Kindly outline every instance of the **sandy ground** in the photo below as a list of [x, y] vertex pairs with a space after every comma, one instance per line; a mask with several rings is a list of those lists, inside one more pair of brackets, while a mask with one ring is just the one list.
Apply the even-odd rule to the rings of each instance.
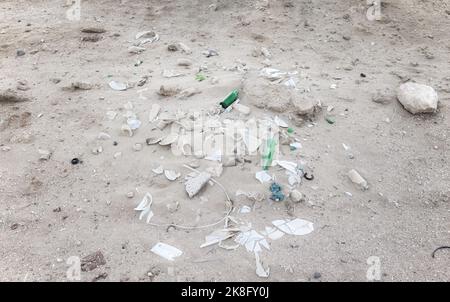
[[[65, 1], [49, 0], [44, 1], [4, 0], [0, 2], [0, 89], [16, 89], [20, 80], [30, 89], [20, 93], [32, 99], [28, 102], [0, 104], [0, 281], [66, 281], [69, 256], [83, 257], [99, 250], [103, 253], [107, 264], [81, 274], [81, 280], [136, 281], [367, 281], [368, 257], [380, 257], [381, 281], [450, 281], [450, 250], [439, 250], [433, 259], [430, 254], [437, 247], [450, 244], [450, 174], [449, 170], [450, 122], [450, 15], [449, 6], [442, 1], [395, 0], [383, 1], [381, 21], [370, 22], [366, 18], [367, 3], [358, 0], [240, 1], [82, 1], [80, 22], [67, 20]], [[321, 101], [322, 107], [311, 119], [301, 122], [287, 110], [281, 113], [255, 108], [257, 101], [242, 96], [241, 102], [252, 109], [251, 116], [279, 115], [291, 125], [304, 147], [297, 152], [283, 151], [286, 160], [304, 160], [315, 177], [312, 181], [303, 180], [298, 189], [308, 198], [289, 215], [283, 202], [262, 201], [248, 214], [232, 214], [261, 231], [275, 219], [298, 217], [313, 222], [315, 230], [306, 236], [285, 236], [270, 243], [270, 250], [260, 253], [264, 265], [271, 267], [268, 280], [255, 275], [255, 257], [242, 247], [229, 251], [216, 246], [200, 249], [206, 235], [218, 227], [188, 230], [150, 226], [139, 220], [134, 208], [147, 191], [154, 197], [154, 222], [201, 225], [216, 221], [225, 214], [225, 196], [217, 186], [209, 187], [199, 196], [188, 199], [181, 179], [189, 172], [181, 166], [192, 161], [191, 157], [176, 157], [164, 148], [144, 144], [153, 131], [146, 118], [153, 103], [160, 104], [165, 111], [210, 109], [243, 80], [261, 80], [255, 74], [268, 63], [264, 56], [254, 56], [254, 50], [265, 46], [271, 52], [270, 67], [298, 72], [297, 89], [308, 98]], [[436, 114], [413, 115], [403, 109], [394, 96], [395, 88], [408, 79], [433, 86], [441, 98]], [[252, 162], [225, 168], [219, 180], [233, 197], [237, 189], [258, 191], [268, 196], [268, 184], [260, 184], [253, 175], [260, 169], [260, 161], [255, 157]], [[113, 110], [123, 114], [123, 105], [130, 101], [143, 124], [132, 138], [119, 134], [123, 119], [107, 120], [106, 111]], [[156, 93], [161, 85], [170, 83], [199, 88], [201, 93], [183, 100], [174, 97], [164, 98]], [[136, 32], [153, 29], [161, 39], [145, 46], [146, 50], [138, 55], [128, 53]], [[152, 253], [150, 248], [159, 241], [172, 245], [183, 251], [183, 255], [170, 262]], [[148, 75], [146, 85], [118, 92], [108, 87], [109, 80], [136, 82]], [[102, 26], [106, 31], [97, 42], [82, 41], [81, 27]], [[368, 181], [370, 190], [362, 191], [350, 182], [346, 174], [349, 169], [357, 169]], [[172, 182], [150, 171], [159, 164], [183, 173], [179, 180]], [[192, 54], [168, 51], [168, 44], [183, 42], [192, 49]], [[64, 90], [75, 81], [85, 81], [98, 86], [88, 90]], [[165, 69], [182, 70], [185, 76], [167, 79], [160, 74]], [[393, 95], [383, 104], [371, 101], [378, 90]], [[178, 58], [188, 58], [194, 63], [188, 68], [176, 66]], [[325, 121], [328, 106], [333, 106], [334, 125]], [[50, 160], [40, 160], [39, 149], [52, 151]], [[203, 65], [206, 81], [196, 81], [195, 74]], [[180, 207], [174, 214], [168, 211], [165, 205], [180, 202]], [[210, 47], [220, 55], [207, 58], [201, 53]], [[111, 140], [97, 141], [100, 131], [112, 135]], [[240, 199], [234, 201], [237, 209], [251, 202]], [[96, 156], [90, 150], [101, 145], [104, 151]], [[143, 151], [132, 150], [135, 143], [144, 143]], [[71, 165], [74, 157], [82, 159], [82, 164]], [[200, 170], [211, 163], [200, 159]], [[342, 147], [343, 143], [351, 147], [352, 156]], [[17, 57], [17, 50], [23, 50], [25, 55]], [[127, 198], [127, 192], [134, 192], [134, 198]], [[280, 177], [279, 182], [284, 186], [287, 180]]]

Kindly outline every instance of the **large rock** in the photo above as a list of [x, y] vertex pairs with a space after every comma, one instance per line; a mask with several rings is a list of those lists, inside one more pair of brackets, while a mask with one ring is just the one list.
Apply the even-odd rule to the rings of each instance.
[[291, 101], [293, 106], [294, 106], [294, 112], [298, 115], [313, 115], [316, 108], [317, 102], [309, 98], [298, 95], [293, 94]]
[[425, 85], [414, 83], [408, 82], [401, 85], [400, 86], [397, 91], [397, 98], [407, 111], [413, 114], [435, 112], [437, 108], [438, 96], [436, 92], [432, 87]]
[[267, 80], [259, 78], [251, 78], [245, 81], [243, 89], [243, 95], [246, 100], [251, 104], [258, 108], [266, 108], [272, 111], [278, 112], [280, 113], [288, 110], [290, 106], [290, 101], [291, 97], [289, 89], [282, 85], [271, 84]]
[[317, 103], [317, 102], [303, 95], [294, 89], [290, 89], [284, 85], [271, 83], [264, 79], [257, 77], [255, 78], [250, 78], [245, 81], [242, 94], [246, 101], [258, 108], [263, 108], [275, 112], [280, 113], [288, 111], [300, 115], [309, 115], [314, 113]]

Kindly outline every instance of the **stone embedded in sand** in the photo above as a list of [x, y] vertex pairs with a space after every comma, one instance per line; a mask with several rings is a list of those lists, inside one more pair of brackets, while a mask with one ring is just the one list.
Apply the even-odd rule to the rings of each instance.
[[94, 85], [90, 83], [82, 81], [76, 81], [78, 82], [73, 82], [71, 85], [71, 87], [75, 90], [79, 89], [80, 90], [90, 90], [94, 88]]
[[210, 174], [205, 172], [201, 172], [200, 174], [195, 177], [188, 179], [185, 184], [185, 188], [187, 192], [189, 197], [191, 198], [200, 192], [200, 191], [208, 182], [211, 178]]
[[185, 89], [184, 90], [180, 92], [180, 97], [183, 98], [187, 98], [193, 96], [193, 95], [201, 93], [200, 89], [192, 87]]
[[177, 95], [181, 90], [178, 86], [174, 85], [161, 85], [160, 89], [158, 93], [159, 95], [167, 97]]
[[302, 201], [304, 201], [304, 197], [302, 193], [297, 190], [293, 190], [290, 194], [290, 198], [294, 203], [298, 203]]
[[29, 99], [20, 95], [16, 92], [10, 89], [6, 89], [8, 90], [2, 91], [0, 93], [0, 103], [13, 103], [29, 101]]
[[85, 27], [87, 28], [83, 28], [82, 27], [81, 32], [86, 33], [97, 34], [101, 33], [105, 33], [107, 31], [103, 28], [97, 27]]
[[298, 96], [294, 96], [292, 100], [292, 104], [294, 108], [295, 113], [298, 115], [310, 115], [314, 113], [317, 103], [314, 101], [308, 98], [302, 98]]
[[98, 267], [106, 264], [106, 261], [101, 251], [98, 251], [89, 255], [88, 255], [81, 259], [81, 270], [85, 272], [93, 270]]
[[258, 108], [266, 108], [273, 111], [281, 113], [289, 109], [290, 102], [291, 96], [290, 91], [283, 86], [282, 85], [272, 84], [269, 83], [263, 79], [259, 78], [249, 78], [244, 84], [243, 91], [243, 95], [246, 101], [251, 104]]
[[395, 97], [392, 93], [392, 96], [389, 92], [383, 91], [377, 91], [376, 93], [372, 95], [372, 101], [379, 104], [388, 104], [392, 102], [392, 101]]
[[401, 85], [397, 90], [397, 98], [406, 110], [413, 114], [422, 113], [428, 113], [437, 111], [438, 97], [437, 92], [431, 87], [426, 85], [408, 82]]
[[192, 65], [192, 61], [188, 59], [184, 58], [181, 58], [177, 60], [177, 65], [182, 66], [188, 67]]

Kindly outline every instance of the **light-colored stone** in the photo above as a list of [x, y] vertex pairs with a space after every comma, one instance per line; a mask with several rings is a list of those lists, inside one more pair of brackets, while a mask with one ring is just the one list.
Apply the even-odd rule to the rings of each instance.
[[292, 104], [294, 108], [294, 112], [298, 115], [310, 115], [314, 113], [317, 104], [316, 102], [309, 98], [304, 98], [297, 96], [293, 96], [292, 100]]
[[299, 203], [303, 201], [304, 201], [304, 197], [302, 193], [297, 190], [293, 190], [290, 194], [290, 199], [295, 203]]
[[357, 185], [363, 190], [367, 190], [368, 189], [368, 185], [367, 181], [355, 170], [353, 169], [348, 172], [348, 176], [353, 183]]
[[434, 112], [437, 110], [438, 98], [437, 92], [431, 87], [426, 85], [409, 82], [401, 85], [400, 86], [397, 91], [397, 98], [406, 110], [413, 114]]
[[181, 58], [177, 60], [177, 64], [180, 66], [183, 66], [188, 67], [192, 65], [192, 61], [188, 59], [184, 58]]

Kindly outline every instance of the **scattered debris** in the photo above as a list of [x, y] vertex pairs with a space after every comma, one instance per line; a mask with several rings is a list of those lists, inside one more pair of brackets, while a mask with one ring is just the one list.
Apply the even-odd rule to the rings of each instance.
[[181, 66], [188, 67], [192, 65], [192, 61], [189, 59], [183, 58], [181, 58], [177, 60], [177, 65]]
[[236, 242], [243, 246], [250, 252], [255, 252], [257, 253], [262, 251], [262, 247], [270, 251], [270, 247], [267, 241], [264, 236], [263, 236], [254, 230], [249, 230], [247, 231], [243, 231], [238, 234], [235, 239], [235, 243]]
[[213, 56], [217, 56], [219, 55], [217, 51], [213, 49], [209, 49], [202, 52], [202, 54], [206, 56], [208, 58]]
[[169, 52], [170, 51], [173, 52], [178, 51], [178, 46], [175, 44], [169, 44], [167, 48]]
[[77, 90], [90, 90], [94, 88], [94, 85], [90, 83], [81, 81], [76, 81], [78, 82], [73, 82], [71, 85], [72, 89]]
[[153, 172], [158, 175], [162, 174], [163, 172], [164, 174], [164, 170], [162, 165], [161, 165], [156, 168], [152, 169], [152, 173]]
[[206, 236], [205, 237], [205, 242], [199, 247], [202, 248], [207, 247], [215, 244], [219, 244], [223, 241], [233, 237], [242, 230], [238, 229], [220, 229], [214, 231], [210, 234]]
[[269, 266], [266, 270], [263, 265], [263, 264], [260, 260], [259, 255], [256, 251], [254, 254], [255, 254], [256, 268], [256, 272], [257, 276], [264, 278], [268, 278], [269, 276], [270, 270]]
[[304, 201], [305, 199], [302, 193], [297, 190], [293, 190], [289, 195], [291, 200], [295, 203], [299, 203]]
[[206, 80], [206, 77], [201, 73], [197, 73], [195, 77], [196, 80], [200, 82]]
[[176, 95], [181, 91], [181, 88], [175, 85], [161, 85], [159, 90], [158, 94], [165, 97], [168, 97]]
[[14, 103], [25, 102], [29, 101], [29, 99], [25, 97], [21, 96], [16, 92], [10, 89], [7, 89], [7, 90], [0, 92], [0, 104], [3, 103]]
[[211, 178], [211, 174], [204, 172], [202, 172], [196, 176], [189, 179], [185, 182], [185, 188], [187, 192], [189, 197], [191, 198], [200, 192], [200, 191], [208, 182]]
[[437, 248], [433, 251], [431, 256], [433, 257], [431, 258], [435, 258], [435, 254], [438, 250], [445, 249], [450, 249], [450, 246], [441, 246]]
[[170, 261], [174, 261], [175, 259], [174, 258], [181, 256], [183, 252], [180, 250], [170, 245], [160, 242], [157, 243], [157, 244], [152, 247], [151, 252], [155, 253], [155, 254], [164, 258]]
[[313, 223], [309, 221], [297, 218], [293, 220], [285, 219], [272, 221], [272, 224], [277, 228], [287, 234], [294, 235], [305, 235], [310, 233], [314, 230]]
[[97, 251], [82, 258], [81, 261], [81, 270], [85, 272], [94, 270], [98, 267], [106, 264], [106, 261], [101, 251]]
[[137, 46], [141, 46], [148, 43], [152, 43], [158, 41], [160, 36], [153, 31], [144, 31], [136, 34], [135, 39], [138, 40], [140, 40], [133, 45]]
[[361, 187], [361, 189], [366, 190], [368, 189], [368, 185], [367, 181], [355, 170], [353, 169], [348, 172], [348, 176], [352, 182]]
[[255, 176], [261, 183], [268, 182], [272, 180], [272, 177], [267, 173], [268, 172], [263, 170], [263, 171], [256, 172]]
[[171, 181], [173, 181], [177, 179], [177, 178], [181, 176], [181, 173], [171, 170], [164, 170], [164, 173], [167, 179]]
[[270, 187], [271, 194], [270, 199], [274, 201], [283, 201], [285, 197], [286, 196], [282, 193], [282, 189], [281, 186], [277, 183], [272, 183]]
[[184, 52], [186, 54], [191, 54], [192, 52], [192, 50], [185, 44], [181, 42], [179, 42], [178, 45], [182, 52]]
[[151, 209], [151, 204], [152, 206], [153, 200], [152, 195], [148, 192], [147, 192], [142, 200], [139, 204], [134, 210], [139, 211], [141, 212], [139, 216], [139, 220], [141, 220], [146, 216], [147, 216], [146, 221], [146, 223], [149, 223], [154, 214]]
[[52, 152], [48, 150], [39, 149], [38, 152], [40, 156], [39, 158], [41, 161], [45, 161], [49, 160], [52, 154]]
[[127, 84], [120, 82], [115, 81], [111, 81], [110, 83], [109, 81], [109, 85], [111, 89], [118, 91], [122, 91], [127, 90]]
[[105, 33], [107, 31], [103, 28], [99, 27], [85, 27], [87, 28], [82, 28], [81, 31], [82, 32], [84, 33], [95, 34]]

